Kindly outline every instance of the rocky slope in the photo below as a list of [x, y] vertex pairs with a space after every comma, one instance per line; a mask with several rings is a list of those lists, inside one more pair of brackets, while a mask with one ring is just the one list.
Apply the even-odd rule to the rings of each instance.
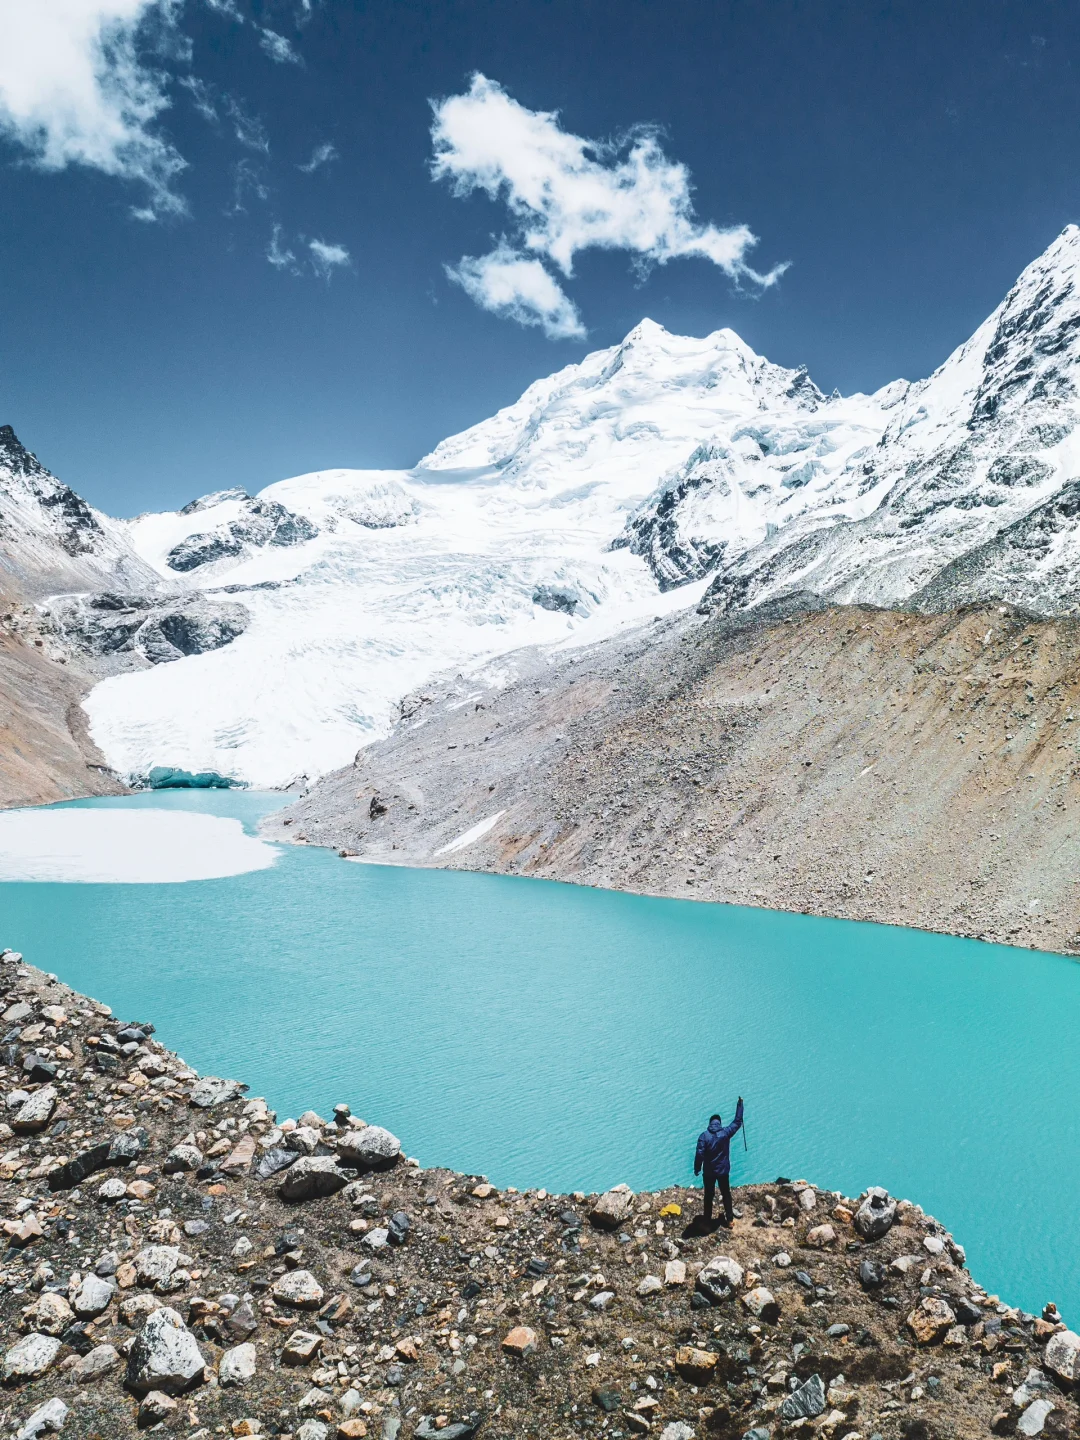
[[93, 680], [56, 644], [54, 635], [33, 608], [0, 596], [0, 808], [47, 803], [90, 795], [122, 793], [125, 789], [87, 735], [86, 716], [80, 705]]
[[1080, 951], [1080, 900], [1073, 861], [1080, 778], [1080, 622], [1040, 620], [1010, 607], [979, 606], [942, 616], [824, 605], [812, 598], [787, 616], [768, 610], [738, 620], [676, 616], [584, 650], [524, 653], [506, 664], [491, 686], [472, 676], [410, 696], [395, 732], [266, 824], [270, 835], [329, 845], [370, 860], [493, 870], [625, 889], [904, 924], [1055, 950]]
[[764, 1440], [813, 1435], [846, 1440], [973, 1440], [990, 1435], [1080, 1435], [1080, 1342], [1050, 1303], [1037, 1318], [986, 1292], [967, 1271], [962, 1246], [916, 1205], [873, 1190], [851, 1198], [788, 1179], [738, 1188], [733, 1229], [716, 1231], [697, 1220], [700, 1195], [680, 1188], [636, 1196], [621, 1184], [602, 1195], [499, 1191], [484, 1179], [405, 1161], [395, 1136], [337, 1106], [330, 1122], [312, 1112], [282, 1121], [238, 1082], [199, 1076], [153, 1038], [153, 1025], [119, 1023], [107, 1009], [5, 952], [0, 957], [6, 1099], [0, 1195], [8, 1244], [0, 1273], [0, 1424], [19, 1437], [133, 1435], [144, 1429], [207, 1440], [212, 1435], [288, 1435], [300, 1440], [469, 1440], [560, 1440], [585, 1435]]

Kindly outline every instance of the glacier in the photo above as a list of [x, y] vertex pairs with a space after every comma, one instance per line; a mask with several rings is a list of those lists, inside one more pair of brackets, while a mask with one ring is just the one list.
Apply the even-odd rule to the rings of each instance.
[[[49, 575], [55, 593], [41, 605], [73, 644], [81, 637], [102, 677], [85, 702], [94, 741], [121, 773], [139, 777], [156, 765], [222, 773], [264, 788], [313, 778], [348, 762], [358, 747], [385, 734], [408, 697], [442, 671], [498, 674], [512, 652], [528, 647], [580, 645], [686, 605], [724, 614], [802, 590], [837, 601], [937, 609], [996, 597], [1046, 613], [1072, 613], [1080, 603], [1080, 230], [1070, 225], [1024, 273], [997, 309], [927, 380], [893, 382], [871, 395], [824, 395], [804, 370], [775, 366], [725, 328], [703, 338], [676, 336], [646, 319], [622, 341], [536, 382], [513, 405], [440, 444], [411, 470], [326, 470], [270, 484], [253, 497], [234, 489], [201, 496], [182, 510], [121, 521], [96, 515], [84, 539], [49, 531], [51, 511], [0, 453], [0, 497], [17, 496], [3, 539], [13, 573]], [[43, 470], [32, 477], [39, 493], [55, 482]]]

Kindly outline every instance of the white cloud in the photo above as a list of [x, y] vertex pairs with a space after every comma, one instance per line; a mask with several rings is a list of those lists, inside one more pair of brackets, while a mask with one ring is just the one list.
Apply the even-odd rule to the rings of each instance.
[[321, 277], [329, 279], [333, 269], [351, 264], [350, 252], [343, 246], [338, 244], [329, 244], [317, 239], [312, 239], [308, 243], [312, 266]]
[[[782, 264], [763, 275], [749, 266], [745, 258], [757, 239], [746, 225], [721, 228], [696, 221], [687, 167], [666, 157], [655, 128], [638, 126], [619, 142], [590, 141], [562, 130], [556, 113], [530, 111], [517, 102], [497, 83], [477, 73], [468, 92], [433, 103], [433, 178], [448, 180], [459, 197], [478, 190], [505, 202], [518, 227], [517, 241], [524, 250], [546, 258], [570, 278], [576, 253], [591, 248], [629, 251], [640, 264], [664, 264], [673, 259], [696, 256], [710, 260], [734, 280], [766, 289], [788, 268]], [[498, 274], [506, 259], [502, 247], [487, 258], [492, 276]], [[464, 283], [461, 272], [472, 276], [486, 262], [468, 260], [453, 274]], [[528, 304], [520, 314], [510, 305], [504, 311], [527, 324]]]
[[295, 253], [281, 242], [282, 227], [277, 223], [273, 227], [271, 238], [266, 251], [266, 258], [271, 265], [280, 270], [288, 270], [292, 273], [298, 273]]
[[260, 28], [260, 48], [276, 63], [302, 64], [301, 58], [287, 38], [267, 28]]
[[269, 154], [270, 147], [265, 128], [259, 117], [247, 113], [235, 97], [226, 95], [224, 102], [225, 107], [232, 122], [235, 136], [239, 143], [247, 148]]
[[150, 22], [170, 23], [181, 0], [2, 0], [0, 7], [0, 131], [30, 154], [31, 162], [43, 170], [59, 170], [78, 164], [147, 186], [149, 202], [135, 212], [142, 220], [185, 211], [185, 202], [173, 191], [173, 182], [186, 163], [169, 142], [153, 131], [154, 121], [168, 105], [163, 76], [146, 65], [137, 49], [141, 31]]
[[179, 79], [179, 85], [190, 94], [192, 103], [197, 112], [209, 123], [216, 123], [219, 118], [212, 87], [198, 78], [191, 76], [184, 76]]
[[586, 333], [576, 307], [537, 258], [519, 254], [503, 242], [493, 253], [480, 257], [464, 257], [457, 267], [445, 267], [449, 278], [461, 285], [473, 300], [487, 310], [526, 325], [540, 326], [551, 339], [582, 338]]
[[322, 166], [339, 158], [337, 149], [332, 143], [328, 142], [315, 147], [309, 161], [296, 167], [301, 171], [310, 174]]

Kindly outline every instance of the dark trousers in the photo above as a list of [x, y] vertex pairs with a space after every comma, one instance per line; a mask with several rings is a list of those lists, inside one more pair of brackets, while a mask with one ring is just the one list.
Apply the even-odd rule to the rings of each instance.
[[724, 1209], [725, 1218], [729, 1227], [733, 1222], [733, 1210], [729, 1175], [712, 1176], [706, 1173], [704, 1177], [704, 1217], [711, 1220], [713, 1207], [714, 1187], [719, 1186]]

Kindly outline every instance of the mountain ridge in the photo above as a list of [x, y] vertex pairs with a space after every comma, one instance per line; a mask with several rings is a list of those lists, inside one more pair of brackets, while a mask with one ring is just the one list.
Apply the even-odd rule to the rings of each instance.
[[[489, 672], [521, 647], [585, 644], [664, 609], [694, 606], [726, 615], [802, 591], [833, 601], [935, 610], [996, 598], [1044, 614], [1070, 614], [1080, 607], [1080, 552], [1075, 481], [1080, 475], [1080, 230], [1071, 225], [1026, 269], [994, 312], [925, 381], [894, 381], [869, 395], [825, 395], [805, 371], [773, 365], [727, 328], [701, 338], [676, 336], [646, 318], [621, 341], [535, 382], [511, 405], [435, 447], [410, 471], [329, 470], [274, 483], [252, 497], [233, 489], [204, 496], [181, 509], [118, 522], [62, 499], [61, 481], [0, 471], [0, 503], [9, 541], [21, 522], [26, 542], [7, 566], [40, 599], [51, 591], [115, 592], [140, 598], [128, 628], [154, 640], [133, 642], [119, 674], [101, 668], [102, 622], [90, 600], [45, 604], [67, 643], [88, 653], [102, 678], [86, 702], [93, 736], [118, 771], [135, 777], [159, 763], [227, 773], [263, 786], [327, 772], [389, 729], [402, 696], [444, 670]], [[87, 553], [66, 553], [65, 504], [78, 521], [72, 534]], [[162, 619], [179, 644], [157, 640]]]

